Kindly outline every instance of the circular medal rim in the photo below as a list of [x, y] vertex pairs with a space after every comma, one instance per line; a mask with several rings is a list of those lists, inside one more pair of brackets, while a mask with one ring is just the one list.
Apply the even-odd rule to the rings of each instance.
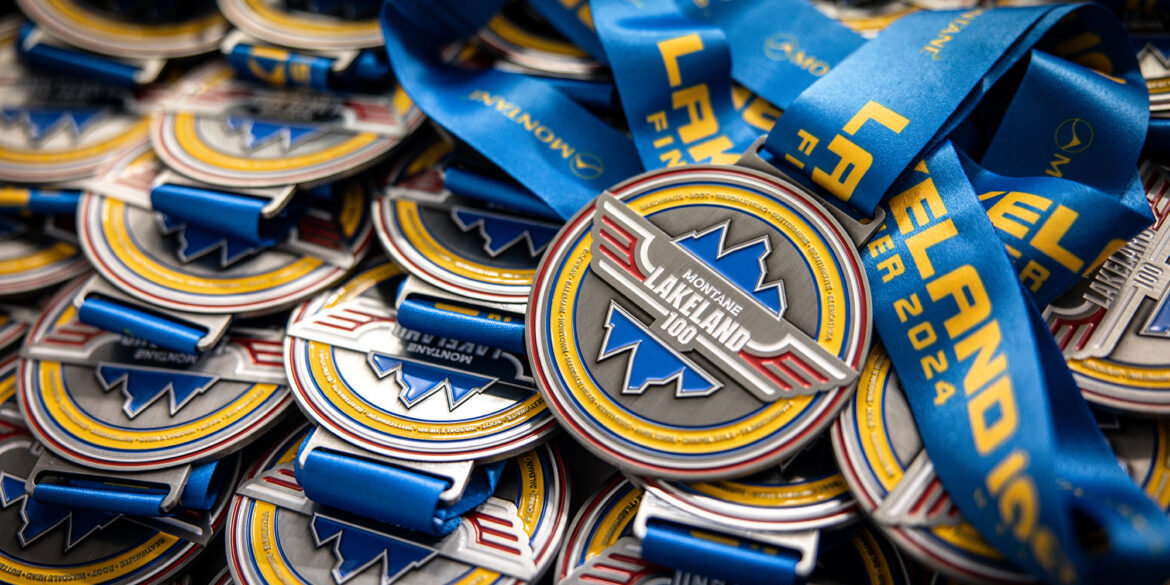
[[[217, 4], [220, 11], [230, 23], [248, 35], [261, 41], [292, 49], [314, 51], [342, 51], [378, 48], [384, 45], [378, 18], [355, 23], [373, 23], [375, 32], [368, 34], [355, 32], [340, 37], [333, 31], [314, 33], [311, 27], [295, 27], [304, 19], [292, 11], [284, 10], [281, 1], [264, 6], [272, 11], [287, 15], [293, 26], [273, 19], [253, 7], [252, 3], [262, 4], [262, 0], [218, 0]], [[338, 29], [348, 24], [345, 20], [322, 15], [321, 19], [329, 19], [331, 28], [336, 23]], [[352, 28], [356, 28], [361, 24], [355, 24]]]
[[[374, 440], [372, 436], [361, 436], [333, 419], [316, 404], [310, 393], [321, 393], [312, 380], [304, 380], [298, 368], [304, 361], [296, 350], [298, 343], [309, 343], [302, 338], [286, 335], [283, 344], [283, 354], [286, 373], [295, 403], [304, 415], [333, 435], [356, 447], [386, 456], [433, 462], [455, 462], [471, 460], [491, 460], [504, 459], [544, 444], [558, 428], [555, 416], [548, 416], [544, 421], [534, 425], [531, 419], [541, 414], [541, 410], [535, 410], [530, 419], [510, 429], [516, 434], [515, 438], [478, 447], [440, 450], [426, 450], [410, 446], [433, 442], [419, 439], [408, 439], [390, 436], [395, 442], [391, 444]], [[333, 291], [326, 291], [295, 308], [289, 318], [290, 326], [308, 316], [313, 304]], [[385, 436], [382, 432], [360, 425], [372, 435]], [[522, 427], [529, 427], [526, 433], [522, 431]], [[464, 443], [473, 439], [464, 439]]]
[[[230, 27], [225, 17], [216, 9], [203, 16], [182, 22], [156, 26], [143, 23], [131, 23], [135, 27], [164, 29], [171, 26], [194, 25], [203, 22], [218, 24], [219, 31], [212, 38], [200, 40], [200, 35], [178, 34], [144, 44], [143, 39], [132, 35], [121, 35], [117, 33], [95, 36], [92, 28], [73, 26], [69, 19], [62, 16], [62, 11], [41, 0], [16, 0], [21, 10], [32, 21], [55, 37], [79, 48], [107, 56], [136, 59], [188, 57], [208, 53], [215, 50]], [[96, 13], [83, 3], [70, 0], [55, 0], [88, 17], [105, 20], [108, 16]], [[204, 31], [216, 31], [214, 27], [203, 27]], [[186, 38], [190, 40], [181, 44], [175, 42]]]
[[[21, 357], [18, 374], [18, 402], [29, 431], [36, 440], [62, 458], [89, 468], [110, 471], [144, 471], [166, 469], [201, 461], [220, 460], [231, 456], [243, 446], [238, 441], [243, 437], [257, 438], [282, 419], [293, 399], [291, 392], [286, 385], [279, 385], [270, 401], [269, 411], [247, 425], [240, 427], [233, 433], [192, 451], [191, 446], [167, 448], [158, 452], [136, 452], [114, 459], [107, 450], [88, 451], [74, 446], [81, 443], [66, 437], [57, 438], [50, 429], [51, 415], [29, 404], [28, 394], [34, 392], [39, 385], [31, 382], [34, 371], [33, 363], [45, 360]], [[72, 302], [73, 296], [86, 279], [78, 279], [59, 290], [58, 295], [50, 301], [28, 334], [28, 339], [39, 339], [51, 326], [50, 319], [59, 314], [63, 304]]]
[[[774, 439], [780, 445], [730, 465], [668, 466], [660, 462], [649, 463], [621, 453], [595, 439], [587, 427], [573, 418], [560, 395], [568, 392], [548, 377], [557, 369], [546, 362], [549, 357], [536, 350], [542, 345], [536, 340], [535, 317], [546, 309], [541, 301], [546, 294], [553, 264], [557, 262], [558, 249], [571, 232], [586, 229], [578, 226], [592, 217], [596, 202], [590, 202], [565, 223], [541, 259], [528, 301], [529, 315], [525, 332], [525, 340], [538, 388], [557, 419], [575, 439], [603, 460], [635, 475], [687, 481], [713, 480], [746, 475], [775, 463], [829, 429], [852, 394], [852, 386], [838, 388], [824, 393], [837, 395], [828, 398], [818, 419], [801, 423], [784, 442]], [[660, 169], [632, 177], [605, 191], [622, 201], [638, 193], [639, 186], [666, 178], [687, 174], [710, 175], [738, 175], [754, 182], [761, 191], [773, 189], [820, 216], [837, 233], [833, 234], [849, 258], [842, 258], [843, 274], [848, 274], [849, 260], [854, 268], [859, 306], [865, 312], [857, 333], [855, 370], [863, 365], [872, 345], [872, 298], [857, 248], [842, 226], [806, 189], [781, 177], [734, 165], [688, 165], [684, 167]], [[658, 459], [679, 462], [679, 457], [662, 454]], [[597, 427], [595, 432], [612, 434], [607, 427]]]
[[26, 271], [19, 273], [15, 276], [11, 274], [0, 274], [0, 297], [23, 295], [55, 286], [89, 272], [91, 265], [80, 246], [61, 240], [57, 241], [75, 246], [76, 253], [65, 261], [52, 265], [47, 270], [43, 267], [38, 269], [39, 274], [33, 274]]

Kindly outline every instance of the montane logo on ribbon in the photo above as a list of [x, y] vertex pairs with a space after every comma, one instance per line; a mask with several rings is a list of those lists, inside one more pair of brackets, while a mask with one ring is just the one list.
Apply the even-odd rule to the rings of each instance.
[[586, 180], [592, 180], [601, 177], [604, 171], [603, 161], [595, 153], [579, 152], [551, 128], [535, 118], [519, 105], [509, 102], [502, 96], [476, 89], [468, 95], [467, 99], [493, 109], [504, 117], [515, 123], [566, 161], [574, 175]]
[[831, 68], [829, 64], [803, 51], [799, 46], [798, 40], [793, 35], [786, 33], [776, 33], [765, 40], [763, 50], [766, 56], [773, 61], [788, 62], [809, 73], [814, 76], [819, 77], [823, 76], [829, 72]]

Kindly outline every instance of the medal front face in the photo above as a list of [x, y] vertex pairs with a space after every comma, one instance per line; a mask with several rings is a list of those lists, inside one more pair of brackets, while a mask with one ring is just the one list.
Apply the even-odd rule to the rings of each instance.
[[373, 231], [368, 212], [367, 184], [359, 178], [345, 179], [333, 187], [333, 196], [319, 204], [310, 193], [296, 196], [315, 201], [296, 221], [288, 236], [271, 247], [240, 245], [220, 237], [208, 238], [185, 225], [168, 223], [148, 207], [150, 185], [163, 169], [147, 145], [124, 156], [104, 177], [103, 183], [124, 193], [117, 197], [85, 193], [79, 207], [79, 235], [85, 250], [100, 274], [124, 292], [151, 304], [188, 312], [254, 314], [283, 309], [337, 282], [353, 267], [373, 243]]
[[923, 447], [909, 407], [885, 350], [875, 346], [867, 359], [857, 391], [831, 431], [834, 448], [842, 471], [861, 506], [900, 548], [936, 570], [977, 582], [1028, 582], [1031, 578], [1008, 563], [966, 522], [943, 488]]
[[354, 18], [296, 10], [283, 0], [220, 0], [219, 5], [225, 16], [236, 26], [249, 35], [261, 40], [281, 46], [316, 51], [340, 51], [378, 47], [384, 44], [377, 12], [370, 15], [358, 15]]
[[[150, 134], [156, 153], [169, 167], [193, 179], [215, 185], [231, 187], [263, 187], [296, 184], [307, 185], [354, 174], [383, 158], [423, 121], [422, 114], [399, 88], [389, 96], [342, 96], [306, 91], [272, 90], [232, 79], [232, 72], [225, 64], [203, 67], [181, 82], [182, 90], [153, 121]], [[260, 76], [283, 75], [283, 68], [277, 73], [253, 72]]]
[[559, 229], [559, 225], [492, 208], [479, 201], [454, 195], [443, 186], [442, 163], [450, 148], [448, 143], [436, 141], [416, 152], [391, 173], [386, 187], [375, 204], [375, 220], [379, 237], [390, 255], [414, 275], [439, 288], [469, 298], [492, 302], [522, 303], [527, 301], [538, 262]]
[[[38, 503], [26, 495], [25, 482], [42, 448], [30, 436], [23, 434], [0, 435], [0, 525], [8, 528], [0, 538], [0, 570], [6, 583], [27, 583], [73, 581], [97, 585], [142, 585], [165, 583], [200, 553], [202, 547], [144, 522], [117, 514]], [[232, 473], [208, 518], [209, 525], [216, 529], [221, 526], [235, 477]]]
[[[334, 585], [428, 585], [461, 584], [508, 585], [537, 581], [554, 558], [567, 522], [568, 495], [562, 460], [553, 448], [544, 445], [508, 460], [493, 497], [464, 516], [459, 528], [450, 535], [437, 539], [365, 520], [309, 503], [295, 482], [292, 465], [303, 431], [282, 444], [265, 463], [256, 478], [243, 487], [233, 501], [227, 542], [229, 566], [236, 582], [245, 585], [277, 584]], [[255, 494], [279, 493], [271, 501], [251, 496]], [[273, 501], [305, 503], [299, 508], [286, 507]]]
[[1170, 175], [1160, 166], [1147, 162], [1140, 171], [1156, 222], [1118, 250], [1092, 275], [1046, 309], [1045, 316], [1086, 399], [1109, 408], [1146, 415], [1170, 413], [1170, 225]]
[[149, 121], [128, 110], [133, 106], [133, 99], [127, 90], [90, 83], [9, 73], [0, 76], [0, 180], [16, 182], [58, 182], [88, 177], [109, 157], [145, 137]]
[[439, 461], [459, 461], [500, 457], [529, 447], [557, 428], [535, 386], [525, 357], [489, 347], [411, 331], [398, 326], [392, 300], [403, 274], [392, 262], [384, 261], [371, 265], [338, 288], [312, 300], [293, 312], [285, 345], [285, 359], [296, 398], [306, 414], [334, 434], [359, 447], [393, 457]]
[[212, 51], [228, 29], [228, 24], [211, 2], [190, 2], [188, 12], [169, 19], [145, 18], [139, 21], [100, 8], [102, 3], [79, 0], [17, 0], [21, 10], [40, 26], [69, 44], [105, 55], [141, 59], [191, 56]]
[[741, 479], [691, 483], [636, 478], [646, 490], [675, 507], [710, 521], [750, 530], [806, 530], [830, 528], [842, 525], [856, 519], [856, 504], [843, 477], [836, 467], [829, 440], [820, 439], [782, 464]]
[[577, 439], [607, 460], [638, 475], [692, 480], [745, 475], [791, 455], [825, 429], [847, 399], [870, 342], [871, 311], [869, 293], [853, 243], [825, 210], [803, 191], [786, 182], [738, 167], [696, 167], [645, 174], [611, 190], [579, 213], [560, 232], [542, 261], [529, 305], [526, 338], [540, 387], [562, 423]]
[[81, 282], [66, 286], [31, 331], [26, 356], [20, 365], [20, 406], [35, 436], [58, 455], [87, 467], [127, 471], [158, 469], [216, 459], [234, 451], [277, 420], [291, 402], [281, 366], [279, 330], [232, 328], [226, 333], [224, 342], [200, 356], [167, 350], [81, 323], [72, 300]]

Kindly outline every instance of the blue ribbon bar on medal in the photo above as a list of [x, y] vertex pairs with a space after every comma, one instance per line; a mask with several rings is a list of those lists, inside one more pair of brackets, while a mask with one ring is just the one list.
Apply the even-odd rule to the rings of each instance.
[[25, 212], [72, 215], [76, 213], [78, 203], [82, 192], [74, 190], [28, 189], [11, 187], [9, 188], [0, 188], [0, 212]]
[[[443, 494], [452, 488], [452, 480], [414, 470], [369, 458], [357, 457], [324, 447], [311, 445], [316, 434], [328, 432], [315, 428], [306, 438], [295, 461], [295, 473], [298, 482], [311, 500], [380, 521], [437, 536], [448, 534], [458, 527], [462, 515], [483, 503], [494, 491], [503, 468], [503, 462], [476, 466], [458, 500], [446, 502]], [[393, 493], [394, 497], [384, 497], [388, 493]]]
[[81, 322], [103, 329], [146, 340], [162, 347], [192, 354], [202, 353], [199, 348], [200, 340], [207, 335], [207, 331], [182, 322], [166, 318], [152, 312], [138, 309], [95, 296], [90, 296], [83, 301], [78, 311], [78, 316]]
[[390, 66], [384, 51], [370, 49], [352, 53], [345, 59], [337, 57], [304, 53], [291, 50], [241, 42], [237, 40], [225, 52], [225, 58], [239, 77], [259, 81], [278, 87], [305, 87], [327, 92], [338, 91], [367, 91], [383, 88], [390, 81]]
[[17, 47], [20, 58], [34, 67], [47, 69], [66, 75], [88, 77], [96, 80], [127, 87], [133, 87], [154, 82], [161, 70], [163, 62], [158, 60], [148, 60], [135, 64], [130, 62], [70, 48], [48, 41], [44, 33], [34, 25], [28, 23], [22, 29], [18, 37]]
[[686, 528], [670, 522], [656, 520], [648, 523], [642, 541], [642, 556], [647, 560], [680, 570], [719, 578], [738, 585], [794, 585], [804, 580], [796, 574], [796, 566], [800, 559], [800, 554], [753, 542], [714, 535], [706, 536], [701, 532]]
[[205, 511], [212, 509], [218, 501], [218, 493], [224, 480], [223, 470], [231, 466], [221, 466], [218, 460], [191, 469], [176, 504], [166, 502], [169, 492], [165, 487], [152, 485], [148, 482], [137, 484], [132, 476], [118, 476], [116, 480], [110, 481], [65, 477], [58, 482], [39, 481], [33, 488], [32, 497], [39, 502], [58, 505], [93, 509], [107, 512], [141, 516], [160, 516], [182, 509]]
[[524, 341], [524, 321], [522, 315], [514, 315], [416, 296], [408, 296], [400, 301], [397, 308], [398, 322], [404, 327], [421, 332], [444, 336], [485, 345], [522, 355], [526, 353]]
[[163, 214], [169, 224], [185, 224], [189, 227], [197, 227], [232, 241], [237, 240], [253, 247], [270, 246], [284, 238], [295, 223], [294, 219], [301, 207], [287, 206], [272, 218], [265, 209], [272, 203], [268, 199], [185, 185], [164, 183], [151, 188], [151, 205], [154, 210]]
[[77, 313], [77, 320], [86, 325], [107, 331], [144, 340], [160, 347], [197, 356], [211, 349], [224, 335], [232, 319], [232, 315], [204, 315], [177, 311], [146, 305], [132, 299], [119, 291], [100, 277], [94, 276], [83, 285], [72, 301]]

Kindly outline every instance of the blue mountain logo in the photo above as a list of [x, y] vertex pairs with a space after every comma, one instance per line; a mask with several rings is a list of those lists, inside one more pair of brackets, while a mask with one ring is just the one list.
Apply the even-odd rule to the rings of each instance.
[[78, 509], [51, 504], [40, 503], [28, 497], [25, 490], [26, 479], [0, 471], [0, 508], [6, 508], [18, 502], [22, 503], [21, 510], [22, 524], [17, 534], [22, 546], [27, 546], [62, 524], [67, 526], [65, 551], [68, 551], [91, 535], [115, 522], [122, 515], [94, 510]]
[[478, 233], [485, 239], [484, 249], [492, 258], [497, 256], [520, 242], [526, 242], [529, 254], [533, 258], [539, 257], [558, 230], [557, 226], [486, 212], [457, 207], [452, 210], [452, 217], [456, 224], [465, 232], [478, 227]]
[[270, 122], [235, 116], [228, 116], [225, 121], [230, 130], [241, 135], [245, 148], [255, 150], [275, 142], [280, 144], [283, 152], [287, 152], [322, 132], [320, 125], [310, 124], [304, 125], [285, 122]]
[[657, 339], [654, 335], [622, 308], [612, 301], [604, 323], [606, 330], [598, 360], [602, 361], [619, 354], [629, 352], [629, 356], [623, 389], [624, 394], [642, 394], [649, 385], [663, 385], [671, 382], [675, 383], [675, 395], [680, 398], [708, 396], [722, 387], [721, 383], [714, 379], [691, 361], [678, 354]]
[[399, 397], [408, 409], [441, 390], [445, 390], [449, 409], [453, 410], [472, 396], [482, 391], [495, 382], [495, 378], [475, 375], [398, 358], [372, 351], [368, 356], [367, 362], [380, 379], [393, 374], [402, 390]]
[[725, 248], [725, 241], [728, 224], [724, 222], [702, 232], [693, 232], [675, 239], [676, 243], [691, 253], [743, 291], [756, 299], [765, 307], [782, 316], [786, 307], [782, 281], [765, 283], [766, 273], [765, 260], [772, 250], [766, 235], [731, 248]]
[[35, 144], [58, 131], [66, 131], [73, 140], [79, 138], [99, 120], [104, 116], [106, 110], [101, 108], [78, 108], [66, 110], [48, 108], [42, 109], [0, 108], [0, 115], [7, 124], [16, 124], [24, 127], [30, 141]]
[[1143, 330], [1144, 334], [1157, 336], [1170, 337], [1170, 290], [1167, 290], [1158, 301], [1158, 304], [1148, 319]]
[[178, 257], [184, 263], [190, 262], [215, 251], [220, 249], [219, 262], [220, 267], [226, 267], [247, 256], [257, 251], [258, 247], [250, 242], [228, 237], [221, 234], [199, 228], [186, 223], [177, 221], [161, 213], [163, 226], [162, 232], [167, 235], [178, 233], [179, 242]]
[[103, 364], [97, 368], [96, 374], [104, 390], [108, 391], [121, 384], [126, 399], [122, 408], [129, 418], [134, 418], [144, 410], [164, 395], [169, 395], [170, 415], [174, 415], [193, 399], [196, 395], [204, 392], [217, 380], [216, 376], [181, 373], [175, 371]]
[[381, 582], [385, 584], [392, 583], [409, 569], [420, 566], [436, 554], [435, 550], [393, 536], [316, 514], [309, 525], [317, 548], [333, 541], [332, 551], [336, 561], [331, 572], [336, 583], [342, 585], [375, 564], [382, 563]]

